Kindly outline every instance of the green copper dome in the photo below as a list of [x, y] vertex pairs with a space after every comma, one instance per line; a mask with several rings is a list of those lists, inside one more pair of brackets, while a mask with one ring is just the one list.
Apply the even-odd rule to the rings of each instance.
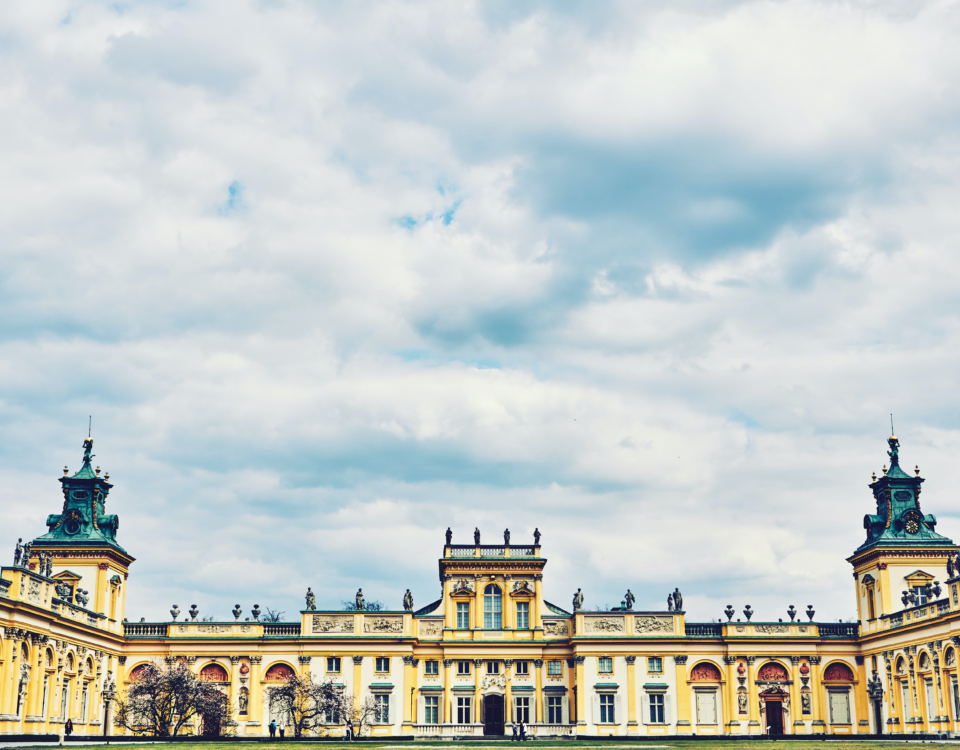
[[48, 532], [34, 540], [34, 544], [40, 547], [90, 545], [102, 546], [107, 545], [127, 554], [116, 542], [116, 534], [119, 524], [117, 515], [105, 515], [105, 502], [112, 485], [107, 482], [108, 475], [100, 478], [98, 469], [91, 467], [93, 440], [89, 437], [84, 440], [83, 466], [76, 474], [60, 478], [64, 500], [63, 508], [60, 514], [50, 514], [47, 519]]
[[868, 535], [866, 541], [857, 549], [855, 554], [874, 548], [887, 547], [924, 547], [935, 546], [954, 547], [952, 540], [934, 532], [937, 521], [935, 515], [922, 513], [919, 501], [923, 479], [919, 475], [911, 476], [902, 470], [899, 464], [899, 442], [895, 435], [888, 439], [891, 466], [884, 475], [869, 485], [874, 494], [877, 508], [876, 514], [865, 515], [863, 523]]

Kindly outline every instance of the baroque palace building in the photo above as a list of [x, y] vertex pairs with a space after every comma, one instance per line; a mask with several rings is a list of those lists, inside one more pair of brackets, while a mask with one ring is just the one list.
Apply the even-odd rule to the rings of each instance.
[[[957, 650], [960, 645], [960, 611], [953, 542], [935, 532], [936, 518], [919, 510], [922, 479], [900, 469], [897, 438], [889, 438], [890, 467], [870, 484], [877, 510], [864, 518], [866, 540], [850, 557], [859, 623], [822, 623], [790, 610], [790, 621], [757, 622], [726, 609], [727, 622], [687, 623], [680, 596], [674, 611], [633, 611], [631, 603], [603, 612], [561, 608], [544, 600], [542, 582], [546, 564], [537, 533], [534, 544], [452, 545], [449, 533], [438, 565], [443, 598], [420, 609], [393, 611], [317, 611], [310, 596], [298, 622], [268, 623], [235, 609], [233, 622], [196, 620], [196, 610], [167, 622], [127, 622], [123, 615], [132, 556], [117, 543], [118, 518], [104, 511], [112, 485], [92, 464], [92, 440], [87, 438], [81, 471], [62, 476], [63, 510], [47, 517], [48, 532], [34, 540], [12, 566], [0, 568], [0, 734], [52, 734], [71, 717], [79, 735], [115, 734], [106, 697], [136, 678], [138, 668], [152, 661], [183, 662], [205, 679], [220, 683], [233, 705], [238, 735], [264, 735], [272, 717], [267, 690], [292, 673], [310, 673], [318, 680], [330, 679], [357, 697], [374, 697], [379, 710], [373, 735], [428, 737], [507, 734], [521, 719], [538, 736], [833, 734], [953, 734], [960, 731]], [[314, 732], [339, 735], [344, 728], [330, 724]]]

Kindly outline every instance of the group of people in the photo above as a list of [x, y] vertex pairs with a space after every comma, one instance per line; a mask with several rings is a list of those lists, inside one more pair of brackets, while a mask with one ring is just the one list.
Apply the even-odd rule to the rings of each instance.
[[[284, 739], [285, 735], [286, 726], [282, 721], [279, 725], [275, 720], [271, 720], [268, 728], [271, 738], [276, 738], [279, 732], [279, 738]], [[352, 740], [354, 737], [354, 730], [351, 725], [347, 725], [345, 729], [344, 736], [344, 740]]]
[[513, 734], [511, 740], [514, 741], [524, 741], [527, 739], [526, 732], [526, 726], [522, 720], [513, 724]]

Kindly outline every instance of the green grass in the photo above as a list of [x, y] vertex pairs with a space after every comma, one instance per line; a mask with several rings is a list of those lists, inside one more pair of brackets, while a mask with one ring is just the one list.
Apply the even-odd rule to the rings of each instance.
[[[866, 744], [871, 750], [902, 749], [904, 742], [911, 741], [917, 744], [920, 740], [853, 740], [845, 738], [834, 739], [827, 737], [820, 739], [782, 741], [772, 740], [702, 740], [692, 741], [667, 737], [650, 737], [610, 742], [603, 739], [585, 740], [544, 740], [528, 741], [527, 748], [568, 748], [572, 746], [584, 746], [617, 750], [628, 748], [649, 748], [657, 746], [679, 750], [733, 750], [742, 748], [756, 750], [824, 750], [824, 741], [831, 750], [863, 750]], [[481, 750], [495, 746], [502, 749], [502, 743], [479, 740], [459, 741], [420, 740], [414, 741], [368, 741], [356, 744], [357, 750], [409, 750], [426, 745], [449, 750]], [[264, 750], [320, 750], [325, 744], [297, 742], [294, 738], [280, 742], [265, 741], [256, 743], [256, 748]], [[184, 750], [236, 750], [239, 744], [228, 741], [196, 743], [180, 741], [175, 746]], [[83, 745], [84, 750], [117, 750], [129, 742], [118, 742], [110, 745]], [[149, 738], [144, 738], [143, 742], [155, 742]], [[58, 747], [53, 743], [45, 743], [53, 747]]]

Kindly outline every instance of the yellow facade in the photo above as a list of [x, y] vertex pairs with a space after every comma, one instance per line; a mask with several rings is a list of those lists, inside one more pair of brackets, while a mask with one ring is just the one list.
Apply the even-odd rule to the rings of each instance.
[[[959, 579], [946, 576], [947, 557], [955, 548], [939, 543], [863, 548], [851, 557], [860, 623], [764, 622], [688, 623], [683, 611], [573, 611], [544, 600], [542, 583], [547, 561], [539, 544], [455, 545], [448, 539], [438, 563], [443, 598], [417, 611], [302, 611], [298, 622], [196, 621], [185, 615], [172, 622], [128, 623], [123, 618], [128, 568], [134, 559], [112, 545], [35, 545], [27, 566], [4, 567], [0, 573], [0, 734], [58, 734], [69, 717], [80, 735], [116, 734], [102, 697], [108, 679], [123, 689], [136, 668], [151, 661], [183, 662], [199, 673], [214, 664], [234, 708], [237, 735], [265, 735], [272, 716], [266, 689], [289, 671], [332, 680], [356, 696], [386, 696], [387, 716], [371, 730], [374, 735], [460, 736], [507, 733], [522, 719], [529, 734], [538, 736], [836, 734], [955, 734], [958, 730], [957, 648], [960, 643]], [[943, 598], [904, 604], [899, 591], [924, 587], [943, 580]], [[57, 595], [63, 582], [88, 591], [86, 606]], [[53, 555], [52, 569], [41, 570], [40, 552]], [[314, 733], [340, 734], [342, 726], [315, 728]]]

